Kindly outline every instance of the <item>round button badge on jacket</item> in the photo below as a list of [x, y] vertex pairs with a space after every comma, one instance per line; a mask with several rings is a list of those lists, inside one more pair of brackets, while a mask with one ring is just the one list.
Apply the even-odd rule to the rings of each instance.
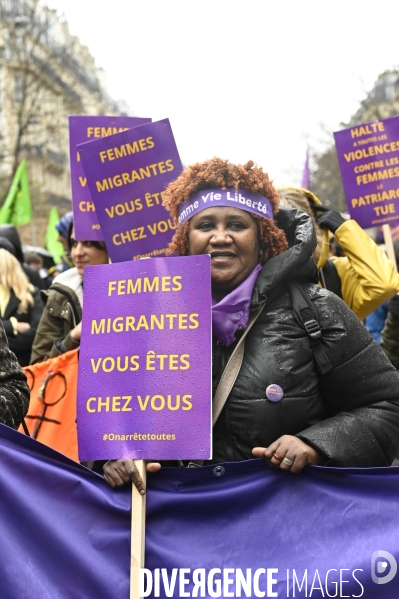
[[284, 395], [282, 388], [279, 385], [275, 384], [270, 384], [266, 389], [266, 396], [269, 400], [273, 402], [277, 402], [281, 401]]

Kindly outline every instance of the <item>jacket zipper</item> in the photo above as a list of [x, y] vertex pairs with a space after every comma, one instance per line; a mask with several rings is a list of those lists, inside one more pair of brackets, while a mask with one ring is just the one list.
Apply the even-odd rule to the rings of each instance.
[[73, 320], [73, 324], [74, 328], [77, 326], [76, 319], [74, 313], [74, 312], [70, 303], [70, 302], [67, 301], [67, 305], [68, 305], [72, 315]]

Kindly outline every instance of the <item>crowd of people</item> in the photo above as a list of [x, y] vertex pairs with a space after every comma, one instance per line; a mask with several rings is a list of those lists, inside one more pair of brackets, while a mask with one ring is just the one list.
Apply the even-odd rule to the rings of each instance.
[[[241, 166], [216, 158], [187, 168], [166, 190], [165, 207], [178, 225], [168, 252], [181, 256], [211, 254], [213, 359], [213, 404], [218, 417], [214, 419], [212, 463], [264, 457], [270, 466], [297, 474], [308, 464], [367, 467], [391, 465], [399, 448], [399, 332], [399, 274], [383, 250], [353, 220], [325, 207], [311, 191], [293, 187], [277, 190], [263, 170], [251, 162]], [[0, 416], [3, 422], [17, 429], [26, 413], [30, 394], [20, 367], [40, 362], [80, 347], [85, 266], [110, 262], [105, 243], [75, 238], [72, 213], [68, 213], [56, 227], [66, 250], [61, 264], [47, 272], [40, 257], [32, 251], [24, 256], [16, 227], [0, 225], [0, 309], [3, 326], [0, 330], [0, 351], [4, 366], [0, 371]], [[238, 208], [228, 203], [195, 211], [184, 210], [202, 190], [234, 190], [260, 199], [269, 209], [260, 215], [243, 205]], [[94, 465], [113, 488], [134, 481], [142, 494], [146, 490], [132, 459], [120, 459]], [[368, 331], [364, 322], [383, 308], [385, 314], [376, 343]], [[341, 246], [341, 256], [332, 255], [332, 238]], [[148, 462], [147, 470], [158, 471], [164, 463]], [[227, 370], [233, 383], [228, 389], [222, 376]], [[199, 466], [192, 462], [168, 466]], [[235, 355], [243, 357], [237, 368]]]

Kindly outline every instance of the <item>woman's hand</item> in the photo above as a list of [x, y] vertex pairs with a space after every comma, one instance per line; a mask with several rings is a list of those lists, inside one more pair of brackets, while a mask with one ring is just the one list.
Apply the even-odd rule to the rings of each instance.
[[75, 341], [80, 341], [81, 337], [81, 332], [82, 322], [80, 322], [75, 328], [71, 330], [70, 334], [71, 338]]
[[25, 332], [31, 328], [29, 323], [25, 322], [17, 322], [16, 327], [16, 328], [19, 334]]
[[288, 435], [284, 435], [271, 444], [268, 448], [257, 447], [252, 450], [253, 455], [257, 457], [264, 457], [266, 461], [270, 466], [295, 473], [299, 472], [308, 464], [319, 465], [323, 463], [323, 458], [318, 452], [295, 436]]
[[[133, 483], [141, 495], [146, 494], [146, 486], [141, 478], [133, 459], [120, 459], [118, 460], [109, 460], [103, 467], [104, 476], [106, 481], [112, 488], [121, 487], [129, 483]], [[158, 472], [161, 468], [161, 464], [154, 462], [146, 462], [146, 472]]]

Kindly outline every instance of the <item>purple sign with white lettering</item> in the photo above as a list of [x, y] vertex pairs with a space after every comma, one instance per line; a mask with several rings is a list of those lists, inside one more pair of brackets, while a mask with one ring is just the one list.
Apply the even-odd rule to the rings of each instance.
[[365, 228], [390, 223], [397, 224], [399, 220], [399, 116], [391, 118], [362, 124], [334, 133], [335, 141], [344, 189], [350, 215], [361, 227]]
[[166, 186], [182, 172], [182, 166], [169, 121], [164, 120], [144, 125], [117, 134], [111, 138], [105, 138], [79, 145], [78, 148], [87, 181], [104, 237], [112, 262], [118, 262], [147, 257], [154, 257], [164, 254], [176, 228], [173, 219], [161, 204]]
[[84, 275], [84, 307], [79, 365], [78, 390], [78, 436], [79, 456], [81, 460], [129, 458], [140, 459], [209, 459], [211, 455], [211, 302], [210, 259], [208, 255], [162, 258], [86, 267]]
[[86, 178], [80, 161], [80, 157], [76, 148], [77, 144], [104, 137], [150, 122], [152, 119], [123, 116], [69, 116], [70, 162], [70, 173], [72, 196], [72, 204], [74, 217], [75, 239], [98, 241], [104, 238], [96, 214], [94, 205], [92, 201]]

